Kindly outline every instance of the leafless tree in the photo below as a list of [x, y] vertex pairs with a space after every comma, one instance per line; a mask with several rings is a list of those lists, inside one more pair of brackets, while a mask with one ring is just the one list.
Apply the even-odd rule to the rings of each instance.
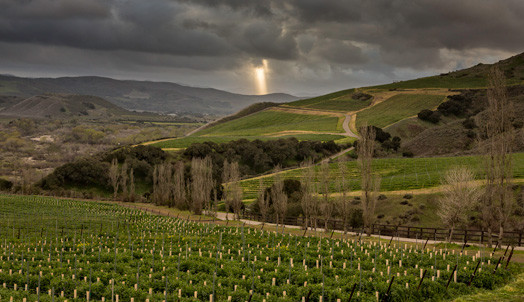
[[170, 205], [171, 194], [172, 190], [172, 183], [171, 179], [172, 175], [172, 168], [171, 164], [167, 163], [163, 163], [155, 166], [153, 176], [153, 193], [152, 198], [154, 203], [158, 205]]
[[358, 161], [361, 173], [361, 188], [362, 192], [361, 201], [363, 213], [363, 222], [368, 234], [371, 234], [371, 227], [375, 218], [375, 209], [378, 196], [378, 192], [380, 188], [380, 178], [373, 173], [372, 164], [375, 145], [375, 139], [376, 135], [375, 130], [371, 127], [365, 126], [360, 128], [360, 139], [357, 147]]
[[324, 227], [327, 232], [328, 229], [328, 222], [332, 217], [334, 209], [334, 204], [329, 200], [330, 196], [330, 171], [328, 163], [325, 161], [323, 161], [320, 166], [319, 179], [320, 192], [322, 196], [322, 201], [320, 205], [320, 211], [323, 217], [324, 223]]
[[203, 159], [197, 158], [193, 158], [191, 166], [191, 176], [192, 180], [191, 185], [192, 209], [195, 214], [201, 214], [204, 207], [208, 205], [210, 201], [212, 186], [213, 186], [212, 173], [212, 163], [210, 158], [208, 157]]
[[188, 208], [185, 187], [186, 187], [184, 173], [184, 164], [182, 161], [178, 161], [175, 165], [174, 169], [173, 180], [173, 198], [174, 206], [180, 209], [184, 209]]
[[119, 177], [120, 176], [118, 162], [116, 158], [114, 158], [111, 163], [111, 165], [109, 169], [109, 177], [113, 191], [113, 199], [116, 199], [120, 184]]
[[217, 190], [216, 181], [213, 181], [213, 190], [212, 188], [213, 196], [213, 202], [209, 209], [210, 214], [214, 217], [216, 217], [217, 210], [218, 204], [218, 197]]
[[122, 191], [122, 200], [127, 200], [128, 188], [128, 182], [129, 178], [128, 171], [128, 165], [125, 161], [121, 168], [120, 177], [120, 183]]
[[226, 215], [226, 221], [228, 218], [229, 213], [232, 208], [231, 199], [228, 185], [230, 177], [231, 172], [230, 171], [230, 164], [227, 158], [224, 162], [223, 167], [222, 178], [222, 182], [224, 186], [222, 197], [223, 201], [225, 205]]
[[283, 224], [287, 210], [287, 201], [288, 201], [286, 193], [284, 191], [284, 182], [282, 181], [280, 176], [281, 168], [279, 165], [274, 168], [274, 182], [271, 191], [271, 196], [276, 215], [277, 227], [278, 228], [279, 221], [282, 221]]
[[333, 211], [334, 213], [335, 206], [334, 202], [327, 200], [329, 201], [323, 201], [320, 206], [320, 209], [323, 217], [324, 223], [324, 228], [326, 232], [329, 228], [329, 220], [331, 220], [333, 216]]
[[455, 228], [458, 226], [464, 226], [467, 224], [470, 212], [472, 211], [477, 204], [482, 194], [482, 191], [480, 186], [474, 183], [474, 173], [468, 168], [464, 166], [459, 167], [454, 167], [446, 172], [443, 181], [444, 189], [443, 194], [438, 200], [438, 211], [437, 213], [442, 220], [449, 228], [449, 241], [451, 242]]
[[502, 72], [496, 66], [490, 70], [489, 79], [490, 86], [488, 90], [488, 107], [485, 121], [483, 124], [483, 130], [486, 137], [484, 144], [485, 148], [486, 184], [485, 194], [482, 200], [482, 220], [488, 230], [490, 245], [492, 242], [492, 231], [498, 227], [499, 231], [499, 242], [501, 242], [503, 236], [504, 230], [507, 226], [514, 204], [511, 188], [512, 180], [512, 146], [515, 136], [512, 121], [514, 117], [513, 104], [507, 96], [505, 78]]
[[262, 221], [265, 222], [267, 221], [267, 216], [269, 212], [269, 196], [265, 196], [270, 194], [265, 194], [265, 189], [264, 187], [262, 178], [260, 178], [259, 181], [259, 185], [257, 197], [260, 213], [262, 217]]
[[347, 167], [347, 163], [340, 158], [339, 159], [338, 164], [340, 176], [338, 179], [337, 183], [338, 190], [337, 190], [340, 194], [337, 200], [337, 205], [339, 212], [342, 217], [343, 221], [344, 234], [348, 233], [347, 232], [347, 224], [350, 213], [350, 206], [348, 196], [348, 188], [347, 173], [348, 175]]
[[129, 188], [128, 201], [133, 202], [135, 201], [135, 185], [134, 174], [134, 170], [132, 167], [129, 172]]
[[230, 203], [232, 207], [236, 217], [236, 219], [240, 219], [240, 216], [243, 204], [242, 201], [242, 189], [239, 182], [240, 178], [240, 175], [238, 162], [232, 162], [229, 166], [229, 181], [227, 185], [229, 194], [228, 194], [231, 201]]
[[316, 201], [313, 196], [314, 189], [315, 171], [310, 160], [305, 162], [301, 166], [303, 170], [302, 179], [301, 196], [301, 204], [302, 210], [304, 214], [304, 229], [307, 229], [311, 223], [312, 216], [314, 211]]

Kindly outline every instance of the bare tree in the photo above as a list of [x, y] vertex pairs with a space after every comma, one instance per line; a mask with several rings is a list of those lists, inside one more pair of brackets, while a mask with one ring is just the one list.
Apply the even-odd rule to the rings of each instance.
[[265, 196], [270, 194], [265, 194], [265, 189], [264, 187], [262, 178], [260, 178], [259, 181], [259, 185], [257, 197], [260, 213], [262, 217], [262, 221], [265, 222], [267, 221], [267, 216], [269, 212], [269, 196]]
[[240, 219], [240, 216], [243, 204], [242, 201], [242, 189], [239, 182], [240, 180], [240, 175], [238, 162], [233, 162], [230, 164], [230, 168], [229, 181], [228, 186], [229, 196], [231, 200], [231, 204], [236, 217], [236, 219]]
[[231, 172], [230, 171], [230, 164], [227, 158], [224, 162], [223, 167], [222, 178], [222, 182], [224, 186], [222, 197], [223, 201], [225, 205], [226, 215], [226, 220], [228, 220], [228, 215], [230, 210], [232, 210], [231, 197], [230, 198], [231, 193], [230, 193], [228, 185], [230, 177]]
[[311, 219], [314, 211], [316, 201], [313, 196], [314, 187], [315, 171], [311, 161], [311, 159], [301, 164], [302, 169], [303, 168], [301, 193], [301, 204], [302, 210], [304, 214], [304, 229], [307, 229], [311, 223]]
[[327, 232], [328, 229], [328, 220], [332, 218], [333, 213], [334, 209], [334, 204], [329, 200], [330, 196], [330, 171], [328, 163], [325, 161], [323, 161], [320, 166], [319, 179], [320, 192], [322, 196], [322, 201], [320, 205], [320, 211], [323, 217], [324, 223], [324, 227]]
[[122, 200], [127, 200], [128, 188], [128, 181], [129, 177], [128, 172], [128, 165], [125, 161], [121, 168], [120, 177], [120, 181], [122, 192]]
[[172, 183], [171, 179], [172, 175], [172, 168], [171, 164], [167, 163], [163, 163], [155, 166], [153, 176], [153, 193], [152, 198], [154, 203], [158, 205], [168, 205], [171, 203], [170, 201], [172, 189]]
[[376, 134], [374, 129], [371, 127], [365, 126], [360, 129], [360, 139], [357, 147], [358, 161], [361, 173], [361, 188], [362, 192], [361, 201], [363, 213], [363, 222], [368, 234], [371, 234], [371, 227], [375, 218], [375, 208], [378, 197], [378, 193], [380, 186], [380, 180], [378, 176], [374, 175], [372, 168], [372, 163], [375, 145], [375, 138]]
[[347, 173], [347, 164], [343, 160], [339, 158], [338, 164], [340, 176], [337, 180], [337, 186], [338, 190], [337, 191], [341, 193], [337, 199], [337, 205], [339, 213], [342, 217], [343, 221], [344, 234], [348, 233], [347, 232], [347, 224], [348, 218], [350, 214], [350, 209], [348, 197], [348, 186], [346, 178]]
[[273, 205], [275, 210], [277, 227], [278, 228], [279, 221], [281, 220], [283, 225], [287, 209], [287, 201], [288, 201], [286, 193], [284, 191], [284, 183], [280, 177], [281, 167], [277, 165], [274, 169], [274, 182], [271, 191], [271, 197], [273, 201]]
[[488, 106], [485, 123], [483, 125], [483, 130], [486, 137], [485, 145], [486, 187], [482, 207], [482, 214], [483, 222], [488, 230], [490, 245], [492, 242], [492, 230], [499, 227], [499, 242], [501, 242], [503, 236], [504, 230], [507, 226], [513, 208], [514, 202], [511, 189], [512, 177], [512, 146], [515, 135], [512, 122], [514, 116], [513, 105], [507, 96], [505, 79], [503, 74], [497, 67], [493, 67], [490, 71], [489, 78], [490, 86], [488, 90]]
[[113, 199], [116, 199], [119, 188], [120, 183], [119, 178], [120, 174], [119, 171], [118, 160], [114, 158], [111, 163], [111, 165], [109, 169], [109, 177], [111, 184], [113, 188]]
[[213, 202], [211, 206], [210, 207], [209, 212], [213, 215], [211, 216], [216, 217], [217, 210], [218, 204], [218, 198], [216, 181], [213, 181], [213, 187], [212, 191], [213, 195]]
[[173, 200], [174, 206], [180, 209], [185, 209], [188, 207], [187, 202], [186, 193], [185, 186], [186, 188], [184, 173], [184, 164], [182, 161], [178, 161], [175, 165], [174, 169], [173, 180]]
[[335, 206], [333, 202], [328, 200], [329, 201], [323, 201], [320, 206], [320, 209], [323, 217], [324, 223], [324, 227], [325, 231], [328, 231], [329, 227], [328, 222], [332, 219]]
[[198, 215], [202, 213], [202, 209], [209, 204], [210, 200], [213, 183], [212, 174], [212, 167], [211, 158], [207, 157], [203, 159], [197, 158], [193, 158], [191, 166], [191, 174], [192, 180], [191, 185], [192, 209], [194, 213]]
[[457, 226], [466, 225], [469, 217], [469, 214], [477, 204], [482, 194], [481, 188], [473, 182], [474, 180], [474, 173], [468, 168], [463, 166], [461, 167], [454, 167], [446, 172], [443, 181], [444, 189], [443, 194], [438, 200], [438, 211], [437, 213], [442, 220], [449, 228], [449, 243], [452, 240], [454, 231]]
[[131, 168], [129, 174], [129, 188], [128, 201], [133, 202], [135, 201], [135, 185], [134, 174], [134, 170], [135, 169]]

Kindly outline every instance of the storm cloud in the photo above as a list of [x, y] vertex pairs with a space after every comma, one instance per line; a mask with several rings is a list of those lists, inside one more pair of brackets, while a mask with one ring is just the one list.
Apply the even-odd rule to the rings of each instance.
[[0, 73], [12, 73], [27, 76], [95, 75], [142, 79], [174, 81], [195, 86], [207, 86], [247, 93], [254, 92], [250, 73], [266, 59], [268, 63], [269, 90], [313, 95], [339, 89], [387, 82], [452, 70], [481, 62], [489, 63], [524, 51], [524, 0], [411, 1], [407, 0], [288, 0], [89, 0], [0, 0]]

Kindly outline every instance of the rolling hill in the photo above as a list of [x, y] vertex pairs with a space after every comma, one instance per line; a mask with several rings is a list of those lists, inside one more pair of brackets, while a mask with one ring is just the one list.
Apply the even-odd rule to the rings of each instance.
[[[159, 142], [154, 145], [165, 148], [183, 148], [194, 142], [212, 141], [221, 142], [239, 138], [256, 139], [270, 139], [285, 136], [295, 136], [300, 139], [326, 140], [331, 139], [341, 142], [348, 142], [356, 137], [358, 127], [367, 124], [383, 128], [402, 138], [404, 146], [416, 155], [444, 154], [466, 151], [457, 139], [464, 139], [473, 134], [463, 129], [456, 129], [465, 117], [450, 116], [443, 117], [440, 122], [435, 124], [424, 122], [417, 118], [417, 113], [424, 109], [434, 110], [453, 95], [467, 94], [468, 90], [479, 91], [473, 95], [473, 106], [468, 115], [475, 115], [482, 111], [482, 104], [485, 100], [485, 90], [488, 84], [488, 76], [491, 66], [496, 65], [504, 72], [509, 86], [514, 87], [524, 84], [524, 53], [493, 64], [479, 64], [470, 68], [444, 74], [385, 85], [348, 89], [313, 98], [298, 100], [270, 107], [260, 106], [259, 111], [250, 110], [248, 115], [244, 114], [233, 116], [224, 121], [209, 125], [187, 137]], [[439, 141], [439, 136], [449, 136], [450, 132], [461, 133], [460, 137], [451, 137], [450, 148], [432, 148], [424, 150], [423, 145], [432, 142]], [[517, 105], [517, 115], [524, 115], [521, 111], [522, 94], [520, 89], [514, 88], [511, 96]]]
[[52, 94], [51, 93], [31, 97], [13, 102], [7, 107], [0, 109], [0, 115], [16, 117], [45, 118], [61, 118], [83, 116], [91, 118], [111, 117], [127, 115], [133, 115], [134, 113], [121, 108], [101, 98], [93, 96], [62, 94]]
[[265, 95], [243, 95], [210, 88], [202, 88], [190, 87], [168, 82], [157, 82], [122, 80], [100, 77], [73, 77], [51, 78], [24, 78], [2, 75], [0, 79], [0, 95], [8, 96], [29, 97], [46, 93], [61, 93], [98, 96], [107, 100], [116, 105], [129, 110], [144, 111], [163, 113], [182, 113], [226, 115], [237, 111], [252, 104], [260, 102], [289, 102], [299, 98], [287, 94], [277, 93]]

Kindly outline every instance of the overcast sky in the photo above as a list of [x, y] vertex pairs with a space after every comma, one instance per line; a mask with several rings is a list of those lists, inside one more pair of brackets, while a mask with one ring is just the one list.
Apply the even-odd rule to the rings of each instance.
[[301, 95], [317, 95], [337, 90], [419, 77], [467, 67], [481, 62], [491, 63], [524, 51], [524, 0], [249, 0], [0, 0], [0, 73], [34, 77], [97, 75], [117, 78], [175, 82], [198, 87], [212, 87], [240, 93], [255, 94], [257, 90], [254, 70], [267, 60], [266, 78], [269, 92], [285, 92]]

